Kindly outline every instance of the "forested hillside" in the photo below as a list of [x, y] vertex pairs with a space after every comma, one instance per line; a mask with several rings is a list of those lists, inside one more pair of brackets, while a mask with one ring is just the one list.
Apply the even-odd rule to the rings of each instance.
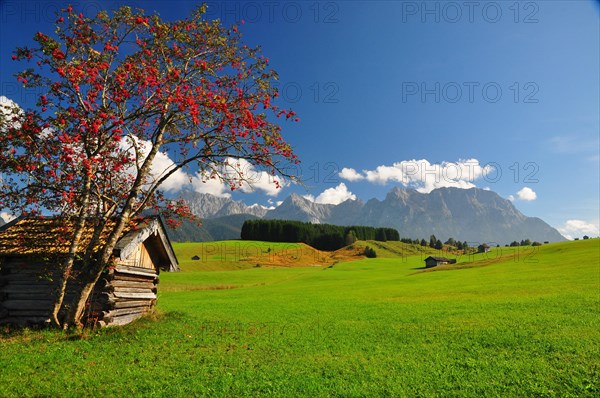
[[379, 228], [364, 226], [341, 226], [326, 224], [315, 224], [296, 221], [282, 220], [248, 220], [242, 225], [241, 236], [242, 240], [257, 240], [275, 242], [305, 243], [319, 250], [335, 250], [353, 243], [357, 240], [398, 241], [400, 237], [398, 231], [392, 228]]

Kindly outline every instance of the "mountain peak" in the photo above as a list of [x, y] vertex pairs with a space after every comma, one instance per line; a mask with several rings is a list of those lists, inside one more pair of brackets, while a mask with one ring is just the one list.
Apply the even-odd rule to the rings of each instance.
[[292, 193], [285, 201], [284, 199], [284, 203], [289, 200], [290, 201], [294, 203], [303, 203], [312, 202], [306, 198], [295, 193]]
[[181, 199], [185, 200], [193, 214], [201, 218], [210, 218], [221, 217], [240, 214], [247, 214], [259, 217], [264, 217], [269, 210], [261, 206], [248, 206], [240, 201], [236, 201], [227, 197], [219, 197], [206, 193], [202, 193], [186, 191], [179, 195]]
[[516, 240], [530, 239], [534, 241], [560, 241], [565, 239], [558, 231], [539, 219], [527, 217], [517, 210], [511, 201], [503, 198], [493, 191], [476, 188], [464, 189], [453, 187], [438, 188], [428, 193], [422, 193], [410, 188], [394, 187], [388, 193], [384, 201], [373, 199], [366, 202], [359, 200], [347, 200], [337, 205], [316, 203], [298, 194], [292, 194], [274, 209], [268, 209], [263, 206], [248, 206], [241, 202], [226, 198], [220, 198], [207, 194], [189, 193], [181, 196], [189, 203], [193, 213], [202, 218], [210, 218], [241, 214], [251, 215], [271, 219], [281, 219], [341, 225], [359, 225], [396, 228], [402, 237], [413, 238], [426, 238], [433, 234], [444, 240], [451, 237], [461, 240], [466, 240], [469, 244], [482, 243], [506, 244]]
[[386, 196], [386, 198], [397, 199], [401, 199], [405, 200], [411, 196], [417, 194], [421, 194], [416, 190], [411, 188], [395, 187], [390, 190]]

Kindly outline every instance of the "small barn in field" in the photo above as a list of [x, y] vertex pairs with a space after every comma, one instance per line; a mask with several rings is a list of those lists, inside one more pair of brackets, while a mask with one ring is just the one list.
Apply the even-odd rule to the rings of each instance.
[[478, 253], [486, 253], [490, 252], [490, 246], [485, 243], [478, 246]]
[[452, 264], [456, 263], [456, 259], [450, 259], [443, 257], [428, 256], [424, 261], [425, 261], [425, 267], [428, 268], [446, 264]]
[[[68, 251], [72, 229], [64, 219], [35, 217], [19, 219], [0, 227], [0, 322], [21, 325], [43, 324], [49, 322], [54, 300], [59, 290], [61, 260]], [[159, 275], [161, 271], [179, 271], [179, 265], [162, 223], [158, 217], [148, 217], [139, 220], [127, 227], [114, 249], [112, 263], [101, 276], [87, 302], [84, 322], [89, 326], [101, 326], [124, 325], [149, 312], [156, 304]], [[77, 285], [77, 262], [65, 293], [65, 303], [75, 295], [73, 287]], [[84, 233], [83, 241], [91, 239], [92, 227]]]

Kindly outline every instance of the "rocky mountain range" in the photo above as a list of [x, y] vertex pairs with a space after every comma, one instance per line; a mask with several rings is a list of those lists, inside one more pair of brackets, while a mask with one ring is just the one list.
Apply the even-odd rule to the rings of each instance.
[[200, 218], [216, 218], [233, 215], [243, 214], [247, 214], [262, 218], [267, 214], [268, 208], [256, 204], [249, 206], [239, 201], [235, 201], [229, 198], [219, 197], [209, 194], [207, 194], [185, 191], [178, 198], [185, 200], [193, 213], [195, 215]]
[[295, 220], [316, 223], [326, 223], [340, 225], [360, 225], [397, 228], [401, 237], [428, 239], [431, 234], [442, 240], [453, 238], [470, 242], [506, 244], [516, 240], [530, 239], [535, 242], [566, 240], [559, 232], [539, 218], [525, 216], [508, 200], [491, 191], [479, 189], [440, 188], [428, 193], [421, 193], [413, 189], [393, 188], [383, 200], [373, 199], [366, 202], [359, 200], [348, 200], [337, 205], [316, 203], [296, 194], [291, 195], [275, 208], [268, 209], [258, 205], [249, 206], [241, 202], [206, 194], [187, 192], [181, 196], [186, 201], [197, 216], [206, 220], [204, 224], [210, 226], [212, 232], [207, 234], [203, 228], [178, 236], [174, 240], [191, 240], [232, 239], [239, 238], [239, 230], [245, 219], [258, 218]]

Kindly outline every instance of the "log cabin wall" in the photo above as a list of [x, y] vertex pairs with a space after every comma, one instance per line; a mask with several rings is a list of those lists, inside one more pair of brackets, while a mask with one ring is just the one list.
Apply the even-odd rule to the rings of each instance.
[[157, 285], [159, 281], [158, 272], [144, 244], [140, 244], [137, 250], [132, 253], [127, 259], [123, 260], [116, 259], [117, 265], [105, 273], [100, 279], [88, 301], [87, 324], [93, 327], [102, 327], [124, 325], [138, 318], [151, 311], [156, 303]]
[[[20, 218], [0, 228], [0, 322], [24, 326], [48, 323], [61, 279], [61, 259], [69, 248], [56, 243], [59, 235], [64, 234], [63, 224], [69, 223], [61, 218]], [[179, 271], [179, 266], [169, 239], [159, 218], [150, 217], [140, 220], [136, 228], [129, 230], [118, 242], [113, 253], [113, 266], [102, 275], [88, 300], [84, 320], [89, 326], [106, 326], [126, 324], [148, 312], [155, 306], [159, 270], [174, 272]], [[83, 278], [77, 278], [79, 265], [75, 264], [72, 276], [67, 285], [64, 302], [71, 304]]]
[[7, 323], [26, 326], [45, 323], [49, 322], [56, 291], [56, 282], [60, 276], [57, 268], [51, 263], [26, 256], [11, 256], [0, 259], [0, 323]]
[[151, 311], [156, 303], [158, 278], [158, 274], [153, 270], [141, 268], [122, 266], [118, 266], [108, 271], [99, 281], [91, 295], [88, 303], [87, 325], [94, 327], [101, 327], [125, 325]]
[[[129, 261], [119, 261], [117, 266], [107, 271], [99, 280], [87, 303], [84, 321], [89, 327], [102, 327], [127, 324], [149, 312], [155, 307], [157, 295], [158, 272], [154, 267], [146, 268], [148, 263], [153, 264], [146, 249], [142, 248], [134, 253]], [[24, 256], [15, 256], [2, 259], [0, 263], [0, 323], [9, 323], [14, 325], [29, 326], [45, 324], [49, 323], [54, 300], [57, 290], [57, 284], [60, 279], [59, 268], [55, 264]], [[65, 293], [65, 302], [69, 302], [75, 295], [72, 288]], [[121, 264], [137, 264], [142, 266], [135, 267]], [[70, 287], [77, 281], [71, 281]]]

